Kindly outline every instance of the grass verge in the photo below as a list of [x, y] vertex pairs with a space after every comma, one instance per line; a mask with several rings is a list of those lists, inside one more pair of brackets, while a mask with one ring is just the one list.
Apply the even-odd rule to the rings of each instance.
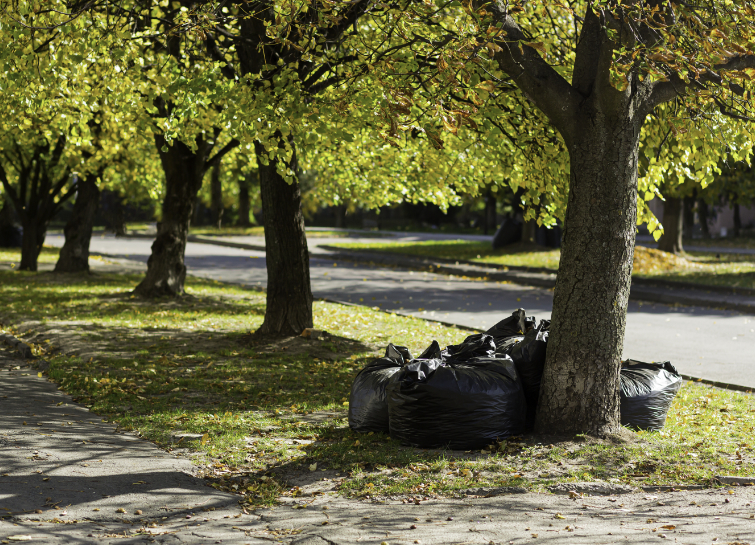
[[[755, 289], [755, 255], [745, 254], [720, 254], [704, 252], [689, 252], [686, 257], [679, 257], [654, 249], [637, 246], [635, 252], [633, 276], [642, 278], [694, 283], [702, 285], [733, 287]], [[542, 268], [557, 271], [560, 257], [560, 250], [518, 245], [497, 250], [493, 250], [488, 243], [459, 240], [443, 241], [356, 243], [336, 243], [332, 246], [352, 250], [357, 250], [456, 260], [465, 260], [514, 267]]]
[[[238, 494], [243, 505], [271, 504], [282, 495], [300, 495], [302, 483], [327, 484], [345, 495], [410, 498], [457, 495], [481, 487], [522, 486], [535, 491], [560, 482], [597, 480], [638, 485], [709, 484], [715, 474], [755, 476], [755, 400], [751, 395], [713, 389], [697, 384], [685, 383], [672, 408], [663, 432], [639, 432], [635, 442], [615, 444], [579, 437], [558, 441], [532, 436], [511, 438], [476, 452], [425, 450], [404, 447], [384, 434], [356, 435], [349, 430], [345, 418], [351, 381], [358, 371], [389, 342], [406, 345], [416, 354], [435, 338], [442, 345], [459, 342], [467, 333], [458, 329], [369, 309], [318, 302], [314, 307], [316, 325], [329, 333], [322, 340], [296, 338], [259, 342], [248, 334], [263, 321], [264, 294], [191, 278], [187, 281], [188, 296], [175, 300], [146, 301], [129, 295], [139, 277], [109, 274], [83, 276], [20, 272], [0, 269], [3, 324], [13, 332], [12, 323], [36, 321], [21, 337], [50, 362], [49, 377], [94, 412], [174, 452], [193, 457], [199, 474], [214, 486]], [[53, 329], [77, 333], [64, 339], [46, 331]]]

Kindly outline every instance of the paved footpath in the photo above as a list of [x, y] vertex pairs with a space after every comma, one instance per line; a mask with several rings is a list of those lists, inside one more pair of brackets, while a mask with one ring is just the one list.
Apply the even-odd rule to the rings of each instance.
[[[367, 305], [394, 312], [476, 328], [488, 328], [520, 306], [539, 319], [551, 317], [553, 290], [507, 283], [473, 280], [431, 273], [371, 266], [367, 264], [335, 262], [326, 253], [313, 248], [311, 262], [311, 284], [316, 297]], [[755, 389], [755, 367], [752, 356], [755, 346], [755, 316], [732, 311], [692, 306], [678, 306], [630, 301], [623, 357], [649, 361], [670, 360], [683, 374]], [[265, 252], [206, 244], [188, 243], [186, 250], [186, 263], [191, 275], [251, 286], [266, 286]], [[150, 254], [151, 240], [96, 237], [92, 241], [92, 252], [113, 256], [122, 263], [143, 268]], [[50, 236], [47, 243], [62, 246], [63, 237]], [[320, 245], [329, 239], [314, 239]]]
[[755, 487], [668, 492], [637, 492], [620, 495], [570, 498], [564, 495], [524, 493], [481, 498], [430, 500], [409, 504], [348, 499], [336, 495], [323, 476], [322, 494], [297, 498], [281, 498], [282, 505], [250, 512], [241, 511], [236, 496], [216, 491], [192, 476], [191, 461], [161, 450], [149, 442], [118, 432], [114, 427], [76, 403], [4, 347], [0, 350], [0, 543], [28, 542], [50, 544], [233, 544], [350, 545], [355, 543], [400, 545], [411, 543], [472, 545], [565, 542], [577, 544], [646, 543], [664, 538], [680, 544], [748, 543], [755, 540]]

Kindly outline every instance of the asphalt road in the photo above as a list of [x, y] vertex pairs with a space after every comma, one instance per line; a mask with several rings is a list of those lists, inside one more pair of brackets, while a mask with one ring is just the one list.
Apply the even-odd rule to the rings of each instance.
[[[469, 280], [428, 273], [371, 267], [363, 264], [335, 263], [315, 250], [311, 263], [312, 288], [315, 297], [362, 304], [390, 311], [476, 328], [488, 328], [520, 306], [539, 319], [550, 318], [553, 291], [510, 284]], [[683, 373], [707, 379], [755, 388], [755, 316], [701, 307], [680, 307], [632, 301], [629, 306], [624, 357], [648, 361], [670, 360]], [[265, 253], [205, 244], [188, 243], [186, 253], [186, 263], [191, 275], [251, 286], [266, 286]], [[145, 263], [150, 254], [151, 239], [117, 239], [108, 236], [92, 238], [91, 252]], [[62, 246], [63, 236], [48, 236], [46, 243], [55, 246]]]

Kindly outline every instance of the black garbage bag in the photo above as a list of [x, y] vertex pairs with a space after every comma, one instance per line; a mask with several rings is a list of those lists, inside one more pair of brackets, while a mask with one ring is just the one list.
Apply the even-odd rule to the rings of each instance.
[[412, 359], [410, 352], [407, 348], [389, 344], [384, 357], [375, 360], [370, 363], [357, 375], [352, 386], [349, 404], [349, 425], [352, 430], [359, 432], [388, 432], [389, 427], [386, 394], [386, 386], [388, 381], [404, 364]]
[[497, 346], [507, 339], [514, 336], [523, 335], [530, 327], [534, 327], [535, 318], [527, 318], [525, 314], [525, 310], [520, 308], [513, 312], [512, 315], [500, 321], [485, 332], [485, 334], [492, 336]]
[[476, 357], [494, 357], [496, 350], [496, 345], [492, 336], [482, 333], [468, 336], [461, 344], [455, 345], [450, 345], [441, 352], [444, 362], [465, 362]]
[[510, 337], [499, 343], [496, 343], [496, 355], [510, 355], [515, 346], [523, 340], [525, 336], [513, 336], [515, 337]]
[[413, 360], [392, 376], [387, 387], [390, 428], [390, 435], [403, 443], [423, 448], [446, 448], [466, 450], [485, 447], [495, 440], [524, 432], [526, 404], [513, 361], [508, 356], [496, 357], [473, 357], [465, 362], [444, 362], [441, 358]]
[[620, 408], [622, 425], [635, 429], [656, 431], [662, 429], [665, 423], [667, 413], [675, 396], [681, 387], [683, 380], [672, 364], [668, 361], [659, 363], [647, 363], [634, 360], [623, 361], [620, 373]]
[[542, 377], [544, 369], [550, 324], [550, 320], [541, 320], [537, 328], [529, 330], [524, 336], [521, 341], [514, 345], [508, 352], [513, 361], [522, 384], [524, 394], [527, 404], [527, 430], [533, 429], [539, 396]]

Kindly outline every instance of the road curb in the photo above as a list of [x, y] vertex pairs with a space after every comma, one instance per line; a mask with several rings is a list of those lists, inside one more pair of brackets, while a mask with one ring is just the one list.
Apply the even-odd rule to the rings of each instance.
[[9, 334], [0, 334], [0, 342], [5, 344], [11, 346], [17, 350], [23, 359], [29, 360], [34, 358], [30, 347], [14, 336]]
[[21, 340], [10, 334], [0, 334], [0, 342], [10, 346], [16, 349], [21, 357], [34, 367], [43, 372], [47, 371], [50, 365], [46, 360], [34, 356], [29, 346]]
[[256, 245], [222, 240], [215, 240], [206, 238], [199, 235], [189, 235], [187, 238], [187, 242], [202, 243], [234, 248], [265, 252], [266, 250], [265, 246]]

